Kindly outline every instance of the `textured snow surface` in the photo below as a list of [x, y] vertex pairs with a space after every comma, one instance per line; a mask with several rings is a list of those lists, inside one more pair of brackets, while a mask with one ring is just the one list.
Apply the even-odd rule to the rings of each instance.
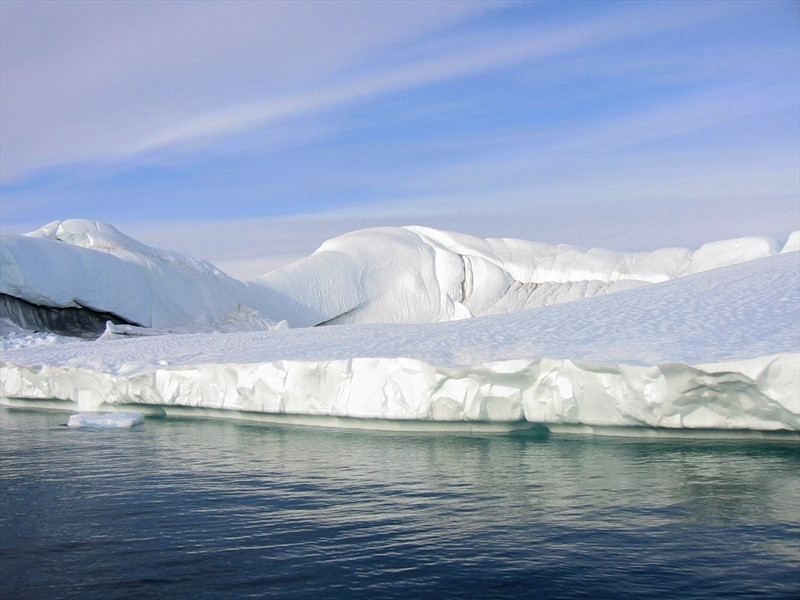
[[[93, 221], [69, 220], [50, 224], [26, 236], [3, 236], [0, 246], [0, 292], [40, 306], [57, 307], [81, 307], [112, 314], [139, 326], [180, 331], [232, 331], [269, 329], [284, 321], [291, 327], [351, 323], [433, 323], [483, 315], [500, 314], [592, 297], [674, 279], [681, 276], [777, 254], [774, 241], [756, 237], [709, 243], [693, 252], [683, 248], [669, 248], [647, 253], [622, 253], [599, 249], [584, 250], [564, 245], [553, 246], [512, 239], [484, 239], [422, 227], [390, 227], [360, 230], [329, 240], [310, 256], [248, 282], [233, 279], [206, 262], [141, 244], [106, 224]], [[796, 234], [787, 243], [787, 249], [797, 244]]]
[[273, 414], [344, 416], [366, 418], [435, 421], [490, 422], [526, 421], [553, 425], [622, 426], [699, 429], [800, 430], [800, 253], [787, 252], [617, 293], [511, 313], [444, 323], [395, 325], [377, 324], [235, 333], [219, 333], [107, 339], [4, 351], [0, 377], [4, 397], [70, 401], [81, 410], [93, 410], [104, 405], [151, 405], [170, 410], [185, 407]]
[[197, 330], [212, 328], [220, 329], [243, 322], [249, 327], [267, 328], [269, 324], [254, 314], [260, 310], [266, 313], [269, 306], [269, 293], [261, 288], [253, 295], [251, 285], [231, 278], [208, 263], [176, 253], [149, 247], [136, 241], [104, 223], [82, 220], [70, 220], [52, 223], [28, 235], [5, 235], [0, 242], [0, 292], [41, 306], [64, 307], [81, 307], [114, 314], [130, 322], [147, 327], [185, 327]]
[[71, 415], [68, 420], [67, 426], [72, 427], [100, 428], [127, 428], [144, 423], [144, 414], [141, 412], [112, 412], [110, 413], [80, 413]]
[[15, 323], [5, 318], [0, 317], [0, 331], [2, 335], [0, 338], [0, 351], [34, 346], [49, 345], [76, 341], [74, 337], [63, 336], [48, 332], [32, 332], [20, 327]]

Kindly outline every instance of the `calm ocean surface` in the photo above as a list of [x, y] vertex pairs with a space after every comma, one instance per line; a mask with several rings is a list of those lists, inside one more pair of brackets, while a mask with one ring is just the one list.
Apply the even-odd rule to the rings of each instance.
[[68, 414], [0, 409], [0, 599], [76, 598], [468, 598], [657, 598], [800, 598], [800, 445], [791, 442], [648, 440], [520, 435], [481, 436], [363, 432], [197, 420], [149, 419], [144, 426], [123, 430], [79, 430], [63, 427]]

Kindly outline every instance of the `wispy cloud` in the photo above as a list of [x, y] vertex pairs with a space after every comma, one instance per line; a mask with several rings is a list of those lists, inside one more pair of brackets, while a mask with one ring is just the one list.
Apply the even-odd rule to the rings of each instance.
[[606, 16], [551, 30], [538, 31], [534, 29], [511, 36], [483, 35], [481, 40], [466, 48], [455, 40], [453, 45], [462, 46], [458, 52], [444, 51], [439, 55], [350, 81], [231, 107], [203, 115], [186, 123], [154, 134], [130, 150], [131, 155], [159, 148], [234, 134], [275, 121], [369, 100], [408, 89], [509, 67], [521, 63], [572, 52], [606, 42], [654, 34], [679, 26], [709, 18], [709, 11], [703, 10], [676, 13], [655, 18], [650, 13], [635, 11], [621, 19], [620, 15]]
[[502, 8], [502, 4], [467, 1], [439, 3], [373, 2], [204, 1], [192, 2], [64, 2], [52, 0], [19, 3], [11, 0], [0, 3], [0, 169], [4, 182], [43, 166], [130, 154], [146, 139], [157, 137], [174, 123], [210, 120], [231, 125], [242, 121], [239, 106], [254, 98], [270, 98], [283, 90], [304, 85], [351, 67], [392, 45], [407, 43], [477, 15]]
[[363, 214], [440, 207], [443, 215], [471, 205], [475, 210], [532, 210], [539, 198], [600, 200], [730, 194], [790, 194], [800, 189], [797, 165], [800, 100], [800, 33], [796, 15], [782, 2], [616, 2], [602, 3], [370, 2], [16, 3], [0, 1], [0, 163], [4, 222], [79, 215], [112, 220], [144, 214], [153, 219], [222, 218], [292, 214], [360, 206]]
[[[655, 12], [639, 8], [611, 11], [555, 28], [543, 27], [536, 22], [509, 35], [502, 29], [446, 36], [435, 54], [400, 64], [378, 64], [371, 72], [345, 78], [342, 74], [382, 45], [386, 48], [492, 7], [466, 3], [382, 4], [379, 12], [365, 4], [328, 4], [248, 3], [210, 3], [192, 4], [191, 14], [157, 3], [139, 11], [130, 3], [118, 3], [119, 11], [105, 7], [96, 14], [56, 9], [67, 22], [65, 51], [45, 64], [34, 51], [21, 56], [15, 47], [19, 14], [4, 15], [3, 78], [2, 145], [7, 149], [0, 158], [4, 181], [32, 168], [60, 162], [119, 159], [171, 148], [178, 151], [204, 149], [221, 139], [283, 120], [321, 113], [427, 85], [480, 74], [544, 58], [567, 54], [613, 41], [652, 35], [711, 18], [722, 9], [705, 6]], [[341, 28], [335, 44], [321, 43], [318, 37], [337, 23]], [[55, 41], [45, 38], [42, 53], [62, 51]], [[69, 28], [90, 27], [85, 43]], [[152, 87], [155, 83], [169, 90], [173, 76], [177, 87], [167, 96]], [[289, 83], [301, 91], [277, 93]], [[240, 69], [243, 76], [233, 79], [227, 71]], [[265, 45], [257, 43], [259, 34], [272, 41]], [[296, 34], [287, 35], [287, 25], [298, 30]], [[241, 55], [251, 45], [252, 57]], [[313, 85], [321, 76], [328, 84]], [[295, 78], [284, 72], [294, 66]], [[259, 100], [235, 100], [256, 95]], [[195, 83], [202, 68], [202, 83]], [[331, 47], [335, 58], [327, 56]]]

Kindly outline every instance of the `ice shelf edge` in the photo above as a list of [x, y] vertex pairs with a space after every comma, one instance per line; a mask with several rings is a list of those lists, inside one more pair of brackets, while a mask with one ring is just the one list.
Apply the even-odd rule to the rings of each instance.
[[725, 363], [693, 366], [677, 363], [649, 366], [587, 363], [562, 359], [511, 359], [458, 368], [443, 368], [410, 358], [360, 358], [324, 361], [280, 361], [246, 364], [209, 364], [146, 368], [129, 374], [110, 373], [84, 368], [42, 365], [22, 366], [6, 361], [0, 363], [0, 393], [7, 399], [49, 402], [64, 401], [81, 411], [97, 410], [102, 406], [138, 405], [174, 413], [187, 408], [271, 415], [316, 416], [373, 420], [472, 423], [527, 423], [571, 426], [714, 430], [800, 431], [800, 353], [787, 353]]

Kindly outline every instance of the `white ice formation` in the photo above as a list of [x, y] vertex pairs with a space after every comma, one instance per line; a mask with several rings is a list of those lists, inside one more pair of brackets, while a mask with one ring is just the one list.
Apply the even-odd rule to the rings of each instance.
[[275, 291], [290, 302], [280, 313], [293, 327], [321, 323], [427, 323], [511, 312], [581, 299], [665, 281], [689, 274], [776, 254], [776, 243], [765, 238], [744, 238], [707, 244], [693, 253], [683, 248], [670, 248], [644, 253], [622, 253], [600, 249], [585, 250], [565, 245], [553, 246], [515, 239], [484, 239], [422, 227], [362, 229], [327, 241], [311, 256], [253, 280]]
[[119, 412], [95, 413], [80, 413], [71, 415], [68, 419], [67, 426], [72, 427], [99, 428], [107, 429], [122, 428], [129, 428], [144, 423], [144, 413], [135, 411], [131, 412], [117, 411]]
[[[143, 245], [106, 224], [82, 220], [57, 221], [25, 236], [3, 236], [0, 248], [0, 294], [38, 307], [87, 309], [114, 316], [131, 325], [176, 331], [225, 331], [269, 329], [282, 321], [293, 327], [349, 323], [430, 323], [509, 312], [582, 299], [674, 279], [686, 275], [777, 254], [777, 244], [765, 238], [744, 238], [710, 243], [693, 252], [683, 248], [670, 248], [644, 253], [622, 253], [599, 249], [584, 250], [564, 245], [553, 246], [513, 239], [483, 239], [421, 227], [392, 227], [361, 230], [329, 240], [308, 257], [248, 282], [235, 280], [204, 261]], [[796, 234], [786, 244], [797, 244]]]
[[[0, 369], [1, 391], [5, 404], [39, 404], [84, 411], [122, 409], [169, 415], [191, 413], [258, 419], [341, 419], [378, 428], [398, 425], [515, 428], [540, 424], [552, 429], [643, 432], [782, 432], [797, 438], [800, 431], [800, 254], [788, 242], [782, 254], [760, 237], [708, 244], [693, 253], [673, 249], [633, 255], [545, 246], [510, 240], [479, 240], [417, 227], [361, 231], [328, 242], [314, 255], [241, 287], [249, 292], [263, 286], [285, 302], [265, 319], [299, 323], [360, 321], [360, 324], [224, 333], [220, 332], [130, 337], [106, 336], [95, 342], [77, 342], [5, 351]], [[446, 321], [462, 315], [497, 312], [502, 314], [439, 323], [376, 324], [396, 312], [402, 321]]]
[[255, 327], [267, 327], [255, 311], [268, 312], [268, 295], [260, 288], [258, 294], [251, 294], [253, 285], [233, 279], [206, 262], [177, 253], [149, 247], [121, 233], [108, 224], [83, 220], [69, 220], [52, 223], [25, 236], [5, 235], [0, 243], [0, 293], [38, 306], [62, 308], [84, 308], [116, 316], [132, 324], [155, 328], [186, 327], [196, 330], [212, 327], [220, 329], [228, 322], [250, 319]]

